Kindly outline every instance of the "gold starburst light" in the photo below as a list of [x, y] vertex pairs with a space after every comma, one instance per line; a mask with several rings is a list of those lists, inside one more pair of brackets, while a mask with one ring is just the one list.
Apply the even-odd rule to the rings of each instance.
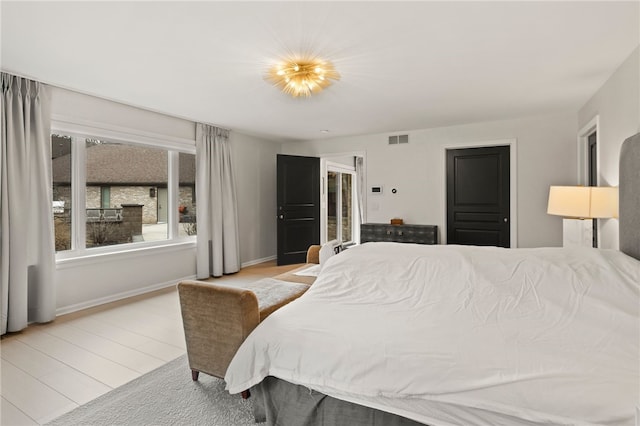
[[340, 74], [335, 70], [334, 66], [330, 61], [311, 58], [304, 58], [302, 59], [290, 59], [282, 61], [270, 68], [265, 78], [279, 88], [285, 93], [295, 97], [308, 97], [321, 91], [332, 84], [332, 81], [336, 81], [340, 79]]

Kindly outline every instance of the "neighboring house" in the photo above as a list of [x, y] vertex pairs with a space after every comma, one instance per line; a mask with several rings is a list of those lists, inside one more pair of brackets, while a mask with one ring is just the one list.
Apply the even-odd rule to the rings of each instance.
[[[100, 209], [119, 208], [123, 204], [143, 204], [143, 224], [149, 224], [167, 222], [167, 200], [168, 160], [166, 151], [152, 148], [119, 144], [93, 140], [87, 140], [87, 174], [86, 209]], [[52, 135], [53, 195], [54, 201], [64, 202], [65, 209], [71, 208], [71, 154], [64, 137]], [[179, 197], [180, 213], [188, 214], [195, 211], [195, 155], [179, 154]]]

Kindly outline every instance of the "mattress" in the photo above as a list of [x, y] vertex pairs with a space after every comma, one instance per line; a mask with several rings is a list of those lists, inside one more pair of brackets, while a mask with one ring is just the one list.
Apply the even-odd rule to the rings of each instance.
[[583, 248], [505, 249], [490, 247], [438, 246], [385, 243], [368, 243], [350, 249], [327, 261], [314, 285], [305, 295], [274, 313], [249, 336], [231, 362], [225, 380], [230, 393], [242, 392], [270, 375], [320, 392], [335, 398], [385, 411], [435, 426], [463, 424], [576, 424], [633, 425], [640, 386], [638, 363], [639, 342], [640, 262], [618, 251]]

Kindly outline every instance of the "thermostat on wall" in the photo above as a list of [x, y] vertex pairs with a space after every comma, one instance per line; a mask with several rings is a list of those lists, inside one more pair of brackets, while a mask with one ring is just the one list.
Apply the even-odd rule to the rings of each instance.
[[383, 186], [379, 185], [375, 186], [371, 186], [370, 194], [373, 195], [382, 195], [383, 191]]

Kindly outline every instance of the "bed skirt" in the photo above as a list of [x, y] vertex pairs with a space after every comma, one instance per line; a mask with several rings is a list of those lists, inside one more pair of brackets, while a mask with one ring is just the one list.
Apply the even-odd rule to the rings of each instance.
[[423, 424], [394, 414], [333, 398], [300, 385], [296, 385], [274, 377], [270, 376], [251, 389], [252, 397], [254, 404], [254, 414], [256, 422], [265, 422], [269, 425], [306, 426], [319, 426], [323, 425], [348, 426], [417, 426]]

